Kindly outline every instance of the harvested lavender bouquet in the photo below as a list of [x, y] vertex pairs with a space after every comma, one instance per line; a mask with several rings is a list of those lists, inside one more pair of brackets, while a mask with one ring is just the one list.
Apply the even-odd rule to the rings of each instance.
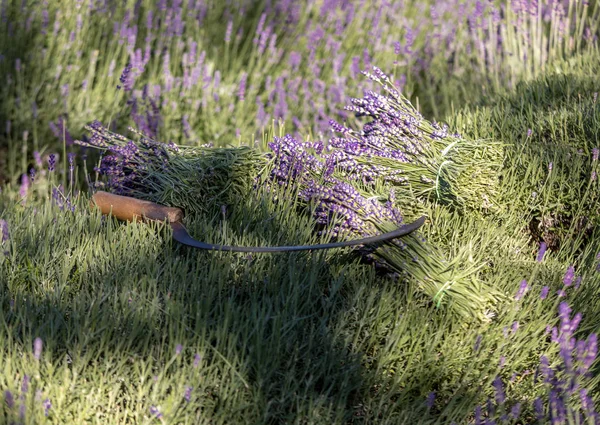
[[166, 144], [158, 142], [130, 128], [138, 137], [137, 141], [109, 131], [97, 121], [86, 127], [91, 133], [89, 141], [76, 141], [80, 145], [106, 151], [95, 171], [105, 177], [100, 187], [114, 193], [143, 199], [169, 206], [176, 206], [191, 214], [197, 214], [218, 211], [223, 204], [228, 205], [236, 204], [241, 198], [251, 192], [254, 178], [267, 163], [267, 158], [255, 149], [248, 147], [226, 148], [213, 148], [208, 145], [193, 147], [178, 146], [172, 143]]
[[[404, 223], [393, 188], [371, 183], [367, 174], [355, 179], [359, 174], [355, 169], [351, 183], [343, 178], [344, 173], [333, 166], [330, 159], [339, 157], [340, 149], [330, 147], [325, 154], [323, 142], [301, 142], [289, 135], [276, 139], [269, 145], [273, 152], [269, 169], [272, 183], [293, 188], [289, 193], [297, 193], [300, 201], [313, 214], [317, 224], [340, 239], [351, 239], [390, 231]], [[463, 268], [455, 262], [447, 261], [439, 250], [417, 234], [413, 233], [401, 239], [378, 246], [365, 247], [361, 253], [377, 265], [400, 276], [414, 280], [422, 291], [431, 297], [437, 306], [449, 305], [452, 311], [466, 318], [488, 319], [489, 312], [502, 294], [487, 287], [475, 277], [478, 267]]]
[[357, 131], [333, 121], [331, 123], [333, 130], [343, 136], [330, 139], [325, 149], [335, 151], [327, 156], [328, 168], [335, 168], [345, 180], [358, 180], [368, 183], [382, 182], [394, 185], [397, 189], [397, 196], [411, 198], [417, 197], [476, 211], [490, 211], [496, 207], [498, 178], [503, 158], [503, 144], [489, 140], [468, 141], [457, 134], [449, 134], [447, 126], [427, 121], [394, 86], [389, 77], [375, 66], [372, 73], [362, 73], [381, 86], [386, 94], [367, 91], [362, 99], [352, 99], [346, 110], [353, 112], [359, 117], [369, 117], [371, 121], [363, 125], [361, 130]]

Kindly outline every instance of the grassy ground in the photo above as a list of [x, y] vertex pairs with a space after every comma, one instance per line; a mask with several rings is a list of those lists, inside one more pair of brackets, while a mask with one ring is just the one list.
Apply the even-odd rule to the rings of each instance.
[[[543, 18], [541, 10], [556, 4], [541, 0], [519, 10], [519, 4], [428, 2], [330, 2], [242, 1], [185, 1], [195, 11], [183, 14], [180, 2], [128, 1], [127, 7], [112, 7], [119, 2], [0, 2], [0, 74], [7, 77], [0, 92], [0, 258], [0, 424], [166, 423], [255, 424], [600, 424], [589, 397], [600, 403], [595, 337], [600, 330], [600, 183], [597, 177], [600, 126], [598, 29], [600, 10], [597, 2], [566, 2], [568, 9]], [[395, 81], [429, 119], [437, 118], [467, 137], [504, 143], [498, 198], [494, 208], [465, 212], [431, 202], [404, 204], [404, 217], [429, 216], [421, 234], [444, 253], [464, 265], [482, 265], [475, 277], [506, 297], [488, 313], [489, 321], [459, 318], [445, 304], [438, 308], [416, 283], [388, 275], [366, 263], [351, 249], [269, 255], [199, 252], [172, 242], [170, 229], [160, 224], [123, 223], [101, 216], [89, 206], [94, 154], [69, 143], [85, 134], [82, 126], [97, 118], [121, 131], [131, 124], [160, 139], [222, 145], [251, 143], [273, 120], [282, 119], [293, 134], [318, 138], [330, 119], [354, 121], [339, 107], [373, 85], [361, 83], [358, 71], [374, 64], [392, 72]], [[187, 215], [185, 224], [196, 239], [232, 245], [276, 245], [326, 242], [326, 237], [315, 235], [313, 220], [299, 212], [291, 198], [278, 202], [261, 187], [245, 196], [228, 193], [225, 214], [218, 203], [208, 205], [205, 215]], [[126, 63], [136, 62], [130, 80], [118, 81]], [[55, 171], [47, 171], [49, 153], [61, 153]], [[37, 173], [27, 187], [20, 183], [32, 165]], [[67, 153], [78, 153], [71, 179]], [[538, 253], [543, 242], [548, 248], [543, 258]]]
[[[559, 325], [558, 306], [564, 300], [584, 316], [574, 337], [583, 340], [600, 328], [596, 295], [600, 284], [596, 256], [599, 250], [597, 201], [600, 191], [590, 174], [598, 168], [590, 150], [597, 146], [599, 108], [595, 100], [597, 56], [585, 56], [564, 65], [562, 73], [550, 73], [487, 105], [465, 109], [447, 120], [469, 137], [490, 137], [507, 143], [502, 183], [502, 209], [483, 218], [456, 213], [443, 206], [427, 204], [418, 207], [431, 217], [423, 231], [428, 240], [466, 261], [486, 264], [479, 277], [509, 296], [489, 323], [458, 321], [444, 309], [438, 309], [412, 285], [380, 275], [349, 250], [271, 255], [249, 255], [197, 252], [170, 241], [170, 231], [160, 225], [126, 224], [103, 218], [88, 207], [88, 194], [77, 196], [73, 213], [54, 204], [44, 177], [38, 179], [25, 206], [10, 185], [0, 194], [0, 217], [9, 223], [10, 238], [0, 254], [0, 362], [3, 366], [0, 387], [5, 391], [0, 416], [1, 423], [380, 423], [472, 423], [479, 413], [504, 423], [535, 423], [534, 399], [544, 399], [544, 424], [554, 406], [548, 402], [561, 385], [541, 378], [539, 356], [546, 355], [558, 378], [566, 376], [565, 359], [545, 327]], [[229, 207], [226, 219], [216, 210], [211, 217], [187, 219], [192, 234], [213, 242], [251, 245], [314, 242], [311, 222], [288, 205], [277, 205], [262, 191]], [[576, 382], [596, 397], [599, 389], [596, 374], [576, 374]], [[564, 288], [563, 275], [572, 263], [581, 282]], [[575, 411], [584, 412], [577, 394], [561, 395]], [[525, 278], [530, 288], [519, 302], [512, 299]], [[550, 246], [542, 262], [535, 261], [541, 239]], [[34, 353], [34, 338], [44, 341], [39, 360]], [[499, 397], [497, 376], [501, 379], [506, 400]], [[547, 299], [539, 298], [544, 285], [550, 287]], [[514, 416], [516, 403], [521, 403], [521, 413]]]

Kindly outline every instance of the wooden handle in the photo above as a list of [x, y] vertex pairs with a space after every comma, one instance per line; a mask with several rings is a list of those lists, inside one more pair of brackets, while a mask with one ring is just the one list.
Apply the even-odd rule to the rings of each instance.
[[171, 223], [180, 221], [183, 217], [183, 210], [173, 207], [166, 207], [149, 201], [141, 200], [135, 198], [98, 191], [92, 197], [92, 204], [99, 208], [104, 215], [112, 215], [120, 220], [131, 221], [135, 219], [143, 219], [161, 221], [166, 220]]

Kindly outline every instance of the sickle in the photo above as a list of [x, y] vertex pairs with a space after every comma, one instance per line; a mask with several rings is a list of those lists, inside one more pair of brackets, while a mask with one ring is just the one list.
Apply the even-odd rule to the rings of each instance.
[[173, 239], [182, 244], [205, 250], [229, 251], [234, 252], [281, 252], [311, 250], [328, 249], [367, 244], [386, 241], [406, 235], [418, 229], [424, 224], [427, 217], [423, 216], [414, 222], [403, 226], [391, 232], [355, 240], [332, 243], [312, 245], [285, 246], [267, 247], [243, 247], [211, 244], [198, 241], [191, 237], [181, 222], [184, 212], [179, 208], [162, 206], [155, 203], [130, 197], [112, 194], [98, 190], [91, 199], [104, 215], [112, 215], [121, 220], [130, 221], [136, 219], [160, 221], [166, 221], [171, 225], [173, 232]]

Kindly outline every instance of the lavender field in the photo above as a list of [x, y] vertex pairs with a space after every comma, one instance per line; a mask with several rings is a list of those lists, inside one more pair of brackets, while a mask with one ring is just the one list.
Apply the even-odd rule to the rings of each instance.
[[[597, 337], [600, 327], [600, 103], [599, 3], [595, 0], [434, 1], [343, 0], [0, 0], [0, 257], [0, 424], [239, 424], [600, 424]], [[193, 250], [174, 241], [172, 228], [163, 222], [123, 222], [101, 215], [90, 200], [100, 190], [184, 209], [184, 224], [192, 236], [211, 243], [241, 246], [307, 245], [352, 240], [388, 232], [425, 216], [425, 225], [419, 231], [388, 242], [339, 249], [267, 254]]]

